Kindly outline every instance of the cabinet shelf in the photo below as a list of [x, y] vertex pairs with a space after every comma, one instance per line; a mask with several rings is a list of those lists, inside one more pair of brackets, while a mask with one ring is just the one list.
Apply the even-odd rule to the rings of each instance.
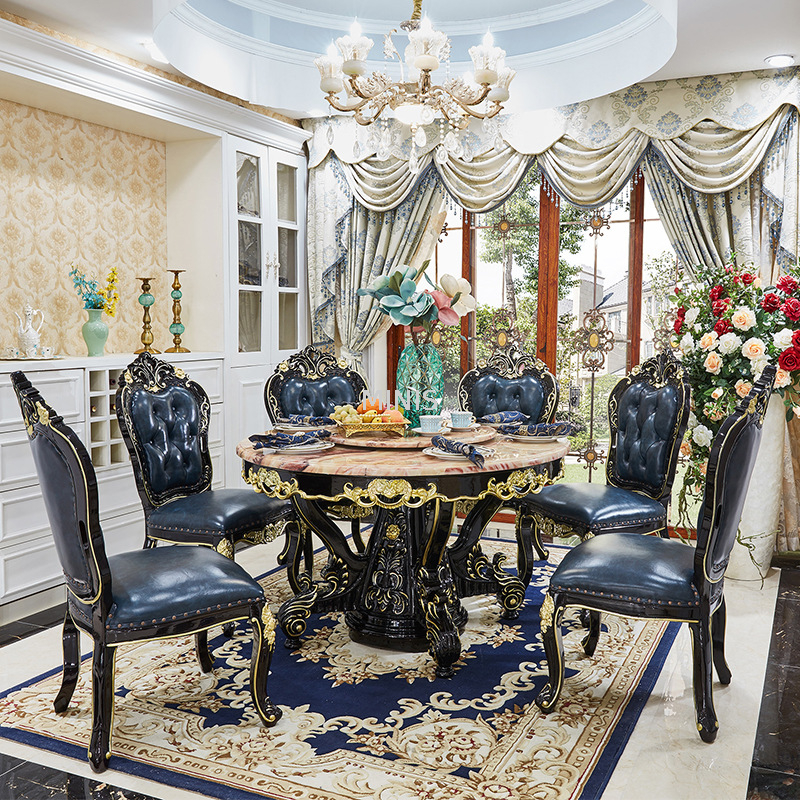
[[128, 462], [129, 458], [127, 450], [123, 442], [116, 414], [116, 389], [123, 370], [116, 368], [88, 369], [89, 401], [89, 448], [92, 461], [95, 468], [111, 467]]

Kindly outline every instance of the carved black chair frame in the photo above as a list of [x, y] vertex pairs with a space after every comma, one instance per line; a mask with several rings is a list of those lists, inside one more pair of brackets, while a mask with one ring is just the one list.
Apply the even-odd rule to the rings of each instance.
[[[626, 524], [623, 529], [629, 532], [656, 533], [664, 537], [668, 536], [666, 519], [681, 445], [688, 422], [691, 392], [687, 374], [680, 362], [668, 351], [657, 355], [634, 367], [628, 375], [618, 382], [609, 395], [608, 404], [608, 416], [610, 431], [610, 445], [606, 463], [606, 480], [609, 485], [641, 494], [660, 502], [664, 507], [664, 522], [655, 526], [649, 522], [637, 528]], [[616, 462], [619, 422], [619, 403], [622, 396], [630, 387], [639, 383], [646, 383], [657, 389], [669, 385], [674, 386], [678, 394], [678, 411], [671, 434], [663, 478], [656, 486], [640, 481], [623, 479], [618, 473]], [[570, 524], [554, 520], [536, 511], [526, 508], [523, 501], [522, 525], [531, 527], [534, 546], [543, 559], [549, 556], [542, 543], [542, 535], [564, 538], [577, 536], [583, 539], [598, 532], [577, 524]], [[604, 527], [603, 534], [614, 529]]]
[[[349, 366], [345, 360], [309, 345], [279, 364], [274, 372], [266, 381], [264, 389], [264, 403], [270, 421], [274, 424], [287, 416], [281, 404], [282, 391], [288, 380], [295, 379], [312, 382], [337, 376], [345, 379], [352, 387], [355, 404], [359, 403], [362, 396], [368, 389], [366, 380], [358, 371]], [[286, 547], [279, 557], [279, 563], [288, 565], [293, 590], [297, 580], [299, 565], [297, 547], [303, 551], [306, 567], [310, 572], [313, 561], [312, 544], [306, 528], [301, 522], [299, 536], [287, 538]], [[361, 534], [361, 521], [373, 517], [372, 511], [349, 504], [328, 505], [325, 510], [332, 516], [351, 521], [351, 536], [358, 552], [365, 553], [365, 544]]]
[[[282, 713], [267, 696], [267, 680], [275, 642], [275, 620], [259, 588], [259, 597], [242, 598], [240, 602], [177, 617], [166, 615], [160, 620], [145, 620], [135, 626], [115, 627], [109, 620], [114, 605], [112, 577], [100, 524], [96, 474], [86, 448], [74, 432], [45, 400], [22, 372], [14, 372], [11, 377], [39, 472], [56, 462], [73, 498], [74, 518], [67, 520], [61, 515], [51, 522], [64, 572], [67, 591], [67, 606], [63, 626], [62, 641], [64, 658], [62, 684], [54, 702], [55, 713], [66, 713], [78, 681], [81, 660], [78, 628], [93, 638], [92, 685], [92, 731], [87, 756], [94, 772], [102, 772], [107, 768], [110, 754], [114, 693], [114, 664], [117, 646], [128, 643], [194, 635], [197, 658], [203, 673], [212, 671], [213, 663], [208, 647], [208, 629], [240, 620], [250, 620], [254, 636], [250, 675], [253, 704], [265, 725], [275, 725]], [[68, 528], [78, 545], [72, 552], [80, 552], [78, 575], [67, 568], [63, 554], [66, 550], [55, 531], [60, 528]]]
[[[491, 562], [481, 548], [480, 537], [494, 515], [504, 507], [515, 511], [515, 534], [518, 545], [517, 574], [526, 587], [530, 581], [533, 569], [533, 548], [536, 547], [539, 559], [546, 557], [539, 543], [533, 539], [531, 526], [519, 501], [498, 502], [494, 504], [481, 506], [480, 513], [475, 513], [471, 507], [463, 506], [459, 509], [467, 515], [456, 540], [448, 549], [453, 576], [460, 596], [464, 597], [487, 593], [487, 586], [498, 588], [507, 575], [501, 566], [503, 559], [495, 557]], [[495, 375], [508, 380], [530, 375], [542, 386], [543, 402], [537, 422], [553, 422], [558, 405], [559, 391], [558, 382], [545, 363], [520, 349], [516, 343], [511, 342], [497, 350], [487, 359], [479, 361], [477, 366], [464, 374], [458, 385], [458, 401], [461, 409], [474, 412], [472, 392], [478, 380], [487, 375]], [[561, 462], [554, 462], [545, 468], [553, 480], [561, 471]], [[503, 608], [505, 618], [515, 618], [520, 610]]]
[[[153, 532], [150, 527], [150, 516], [153, 511], [178, 498], [185, 498], [211, 490], [213, 471], [208, 442], [211, 408], [209, 398], [202, 386], [188, 378], [182, 370], [145, 352], [127, 367], [119, 383], [116, 394], [116, 411], [123, 440], [128, 450], [133, 466], [134, 477], [145, 515], [145, 547], [151, 547], [161, 540], [171, 543], [193, 543], [211, 546], [224, 555], [233, 559], [237, 543], [257, 544], [272, 541], [287, 529], [294, 529], [297, 525], [291, 505], [287, 502], [281, 505], [269, 519], [260, 521], [251, 529], [237, 530], [235, 534], [219, 535], [198, 531], [184, 530], [174, 539], [169, 539], [163, 531]], [[148, 478], [147, 459], [132, 414], [134, 394], [143, 391], [155, 394], [166, 394], [172, 387], [179, 387], [192, 395], [199, 412], [199, 427], [197, 440], [202, 466], [195, 482], [172, 486], [157, 492]]]
[[[554, 575], [540, 611], [541, 628], [548, 663], [549, 681], [535, 700], [545, 714], [555, 709], [564, 681], [564, 664], [560, 625], [564, 610], [570, 606], [589, 611], [596, 617], [602, 612], [631, 617], [686, 622], [692, 633], [694, 703], [698, 731], [703, 741], [710, 743], [716, 739], [718, 722], [713, 703], [713, 666], [723, 686], [730, 683], [731, 673], [725, 659], [724, 646], [726, 615], [724, 592], [724, 575], [737, 534], [743, 505], [759, 444], [762, 426], [775, 376], [775, 366], [769, 365], [750, 393], [724, 422], [714, 440], [708, 461], [703, 502], [698, 520], [696, 546], [694, 550], [692, 583], [697, 600], [689, 605], [633, 597], [619, 585], [618, 594], [582, 591], [580, 586], [558, 586], [558, 569]], [[688, 545], [672, 540], [655, 539], [652, 543], [652, 561], [657, 561], [659, 551]], [[582, 642], [585, 655], [593, 655], [600, 629], [594, 634], [591, 630]], [[629, 533], [610, 533], [599, 539], [606, 542], [606, 537], [629, 537]], [[592, 541], [580, 543], [570, 554], [578, 553]]]

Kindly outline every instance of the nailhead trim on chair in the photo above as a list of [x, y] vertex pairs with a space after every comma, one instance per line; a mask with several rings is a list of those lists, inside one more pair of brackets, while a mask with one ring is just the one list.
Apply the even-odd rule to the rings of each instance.
[[174, 615], [164, 618], [132, 623], [119, 623], [110, 627], [115, 630], [124, 629], [133, 630], [148, 627], [154, 624], [158, 624], [194, 616], [199, 616], [205, 613], [219, 610], [223, 608], [230, 608], [253, 604], [261, 600], [261, 597], [256, 597], [244, 601], [240, 601], [235, 603], [221, 604], [203, 609], [193, 610], [180, 615]]
[[201, 533], [211, 535], [217, 535], [226, 536], [242, 532], [247, 532], [253, 530], [258, 530], [263, 527], [263, 522], [255, 525], [252, 524], [244, 525], [234, 528], [208, 528], [192, 527], [186, 528], [182, 527], [161, 525], [150, 522], [148, 526], [151, 531], [175, 532], [188, 533]]
[[590, 596], [607, 597], [613, 599], [659, 605], [685, 607], [699, 606], [699, 596], [696, 589], [693, 588], [696, 600], [686, 603], [660, 600], [649, 598], [644, 598], [597, 591], [583, 590], [577, 590], [571, 587], [557, 586], [551, 583], [550, 592], [568, 592], [572, 594], [580, 594]]
[[[592, 524], [588, 524], [571, 517], [564, 516], [547, 512], [541, 511], [541, 513], [549, 518], [559, 522], [581, 525], [588, 525], [589, 530], [598, 530], [606, 528], [620, 529], [623, 526], [617, 521], [609, 521], [608, 523]], [[666, 520], [666, 509], [663, 515], [652, 515], [648, 517], [633, 519], [625, 522], [625, 527], [639, 525], [650, 524]]]

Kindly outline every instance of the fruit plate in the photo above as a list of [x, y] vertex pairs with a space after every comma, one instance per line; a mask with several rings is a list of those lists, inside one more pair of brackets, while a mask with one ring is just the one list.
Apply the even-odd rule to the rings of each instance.
[[400, 436], [404, 435], [405, 430], [410, 423], [406, 420], [399, 422], [372, 422], [338, 423], [339, 427], [345, 438], [349, 437], [356, 434], [367, 433], [371, 434], [379, 432], [384, 433], [395, 433]]

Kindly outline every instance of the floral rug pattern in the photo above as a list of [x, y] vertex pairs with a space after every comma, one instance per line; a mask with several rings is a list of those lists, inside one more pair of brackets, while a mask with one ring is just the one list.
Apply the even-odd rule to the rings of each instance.
[[[565, 631], [566, 682], [558, 709], [544, 718], [532, 702], [546, 680], [546, 667], [537, 613], [554, 563], [564, 552], [553, 547], [549, 564], [536, 568], [520, 619], [504, 621], [492, 596], [466, 599], [469, 620], [462, 636], [463, 655], [451, 680], [436, 679], [429, 655], [381, 650], [351, 642], [341, 613], [314, 616], [300, 651], [286, 651], [280, 633], [269, 684], [270, 697], [283, 708], [283, 717], [273, 729], [262, 727], [252, 707], [248, 685], [250, 631], [241, 625], [231, 640], [218, 635], [210, 641], [216, 669], [204, 676], [196, 660], [191, 638], [121, 647], [116, 662], [116, 698], [110, 767], [230, 800], [258, 797], [310, 800], [561, 800], [600, 795], [666, 656], [676, 631], [663, 624], [603, 616], [604, 629], [595, 657], [585, 658], [579, 644], [584, 632], [576, 620], [567, 619]], [[51, 704], [60, 683], [60, 672], [36, 678], [0, 697], [0, 735], [83, 759], [91, 728], [90, 662], [85, 661], [73, 701], [65, 716], [55, 715]], [[262, 578], [268, 596], [278, 602], [289, 593], [280, 571]], [[513, 554], [513, 544], [500, 542], [486, 546]]]

